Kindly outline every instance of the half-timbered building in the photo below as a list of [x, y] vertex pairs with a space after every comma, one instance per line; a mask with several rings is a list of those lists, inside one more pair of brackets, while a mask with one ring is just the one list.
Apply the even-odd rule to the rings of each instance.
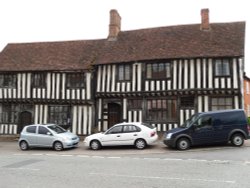
[[32, 123], [57, 123], [80, 135], [90, 134], [94, 128], [100, 131], [105, 130], [115, 123], [122, 122], [142, 121], [155, 125], [159, 131], [165, 131], [179, 126], [194, 113], [212, 110], [237, 108], [244, 108], [243, 87], [245, 22], [217, 23], [210, 23], [208, 9], [202, 9], [201, 14], [201, 23], [197, 24], [172, 26], [125, 31], [121, 31], [121, 18], [116, 10], [111, 10], [108, 39], [59, 42], [8, 44], [0, 54], [0, 134], [18, 134], [24, 125]]
[[26, 44], [9, 44], [2, 52], [0, 58], [0, 125], [0, 134], [15, 134], [20, 133], [24, 125], [35, 123], [57, 123], [65, 128], [69, 128], [74, 132], [80, 135], [90, 134], [94, 119], [94, 106], [92, 82], [91, 60], [95, 59], [95, 54], [92, 54], [93, 48], [93, 41], [90, 45], [87, 41], [75, 41], [73, 42], [28, 43]]
[[156, 126], [159, 131], [164, 131], [178, 126], [196, 112], [201, 112], [211, 110], [238, 108], [243, 108], [243, 94], [242, 90], [243, 84], [244, 60], [244, 40], [245, 22], [223, 23], [209, 23], [209, 10], [204, 8], [201, 12], [201, 24], [183, 25], [126, 31], [120, 31], [120, 17], [117, 11], [111, 11], [110, 18], [109, 36], [99, 60], [95, 65], [97, 82], [96, 91], [96, 107], [97, 123], [100, 130], [105, 130], [110, 126], [117, 122], [124, 121], [141, 121], [150, 123]]

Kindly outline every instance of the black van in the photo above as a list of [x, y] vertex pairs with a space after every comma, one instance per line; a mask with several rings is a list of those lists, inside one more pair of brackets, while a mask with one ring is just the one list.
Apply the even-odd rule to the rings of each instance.
[[249, 132], [248, 128], [247, 121], [244, 110], [223, 110], [219, 111], [213, 111], [194, 114], [191, 118], [186, 121], [183, 125], [178, 128], [173, 129], [168, 131], [164, 134], [163, 140], [164, 144], [170, 147], [179, 149], [180, 150], [184, 150], [189, 149], [190, 146], [210, 144], [223, 143], [228, 143], [229, 141], [235, 146], [242, 146], [245, 140], [249, 138]]

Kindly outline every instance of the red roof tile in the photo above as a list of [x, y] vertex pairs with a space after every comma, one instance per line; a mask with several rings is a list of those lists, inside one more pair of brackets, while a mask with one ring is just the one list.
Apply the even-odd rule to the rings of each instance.
[[65, 70], [78, 70], [89, 69], [91, 64], [100, 64], [115, 63], [137, 61], [159, 59], [197, 58], [202, 57], [231, 57], [244, 56], [245, 28], [245, 22], [235, 22], [231, 23], [222, 23], [210, 24], [210, 31], [204, 31], [200, 29], [200, 24], [163, 27], [128, 31], [121, 31], [118, 36], [116, 41], [108, 41], [107, 39], [57, 42], [26, 43], [14, 44], [8, 44], [2, 52], [0, 56], [0, 71], [25, 71], [56, 70], [60, 71]]

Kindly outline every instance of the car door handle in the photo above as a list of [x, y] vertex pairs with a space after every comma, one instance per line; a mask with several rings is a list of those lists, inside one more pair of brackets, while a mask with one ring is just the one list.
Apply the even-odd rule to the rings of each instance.
[[117, 137], [120, 137], [120, 135], [117, 135]]
[[137, 134], [132, 135], [135, 136], [137, 136]]

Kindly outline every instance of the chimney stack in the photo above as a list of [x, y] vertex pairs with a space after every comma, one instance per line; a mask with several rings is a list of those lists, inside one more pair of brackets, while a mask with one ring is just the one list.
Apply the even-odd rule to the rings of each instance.
[[210, 29], [209, 20], [209, 9], [202, 9], [201, 12], [201, 30], [209, 30]]
[[113, 9], [111, 10], [110, 11], [110, 17], [109, 32], [108, 40], [110, 41], [114, 41], [116, 40], [121, 28], [121, 18], [118, 12], [116, 11], [118, 10]]

